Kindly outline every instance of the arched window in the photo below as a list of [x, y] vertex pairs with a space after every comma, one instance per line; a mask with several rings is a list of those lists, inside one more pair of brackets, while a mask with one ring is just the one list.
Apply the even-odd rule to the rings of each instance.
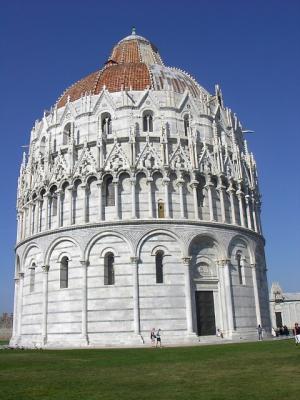
[[114, 285], [115, 283], [114, 263], [114, 254], [112, 253], [108, 253], [105, 255], [104, 262], [104, 285]]
[[56, 139], [54, 139], [53, 144], [53, 152], [56, 152], [57, 148], [57, 143]]
[[61, 259], [60, 268], [60, 288], [68, 288], [68, 276], [69, 260], [67, 256], [65, 256]]
[[114, 188], [113, 179], [112, 177], [108, 177], [106, 180], [106, 192], [105, 190], [106, 198], [106, 203], [105, 201], [106, 206], [113, 206], [115, 205], [115, 201]]
[[108, 113], [103, 113], [101, 117], [101, 123], [102, 133], [107, 135], [111, 134], [112, 130], [111, 123], [111, 115]]
[[156, 283], [163, 283], [163, 257], [164, 255], [163, 251], [158, 251], [155, 256], [156, 272]]
[[184, 116], [184, 130], [185, 136], [188, 136], [188, 132], [190, 124], [189, 121], [189, 115], [187, 114], [185, 115]]
[[160, 199], [158, 202], [158, 218], [165, 218], [165, 215], [164, 202], [163, 203]]
[[238, 269], [239, 283], [242, 285], [244, 282], [243, 277], [243, 273], [241, 261], [241, 254], [239, 251], [236, 255], [237, 265]]
[[69, 142], [69, 140], [71, 136], [71, 123], [67, 123], [64, 128], [63, 133], [63, 145], [67, 145]]
[[146, 132], [153, 132], [153, 113], [150, 111], [145, 111], [143, 114], [143, 131]]
[[30, 293], [34, 292], [35, 288], [35, 270], [36, 266], [33, 262], [30, 268]]

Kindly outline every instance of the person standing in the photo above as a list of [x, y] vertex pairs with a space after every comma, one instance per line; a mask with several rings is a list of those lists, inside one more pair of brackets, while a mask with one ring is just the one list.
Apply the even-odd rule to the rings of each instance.
[[259, 324], [257, 328], [258, 336], [258, 340], [263, 340], [263, 330], [260, 324]]
[[155, 341], [156, 337], [155, 332], [155, 328], [153, 328], [150, 333], [151, 344], [153, 348], [155, 345]]
[[293, 332], [295, 339], [296, 344], [297, 346], [300, 342], [300, 328], [298, 323], [295, 323], [294, 330], [293, 328]]
[[156, 347], [158, 347], [158, 344], [160, 348], [161, 346], [161, 329], [158, 329], [156, 333]]

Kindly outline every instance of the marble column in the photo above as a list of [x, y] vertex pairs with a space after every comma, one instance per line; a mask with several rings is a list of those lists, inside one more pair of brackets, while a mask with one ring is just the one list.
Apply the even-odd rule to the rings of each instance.
[[218, 188], [220, 199], [221, 217], [221, 221], [224, 223], [226, 223], [225, 203], [224, 194], [225, 186], [221, 183], [218, 187], [217, 190]]
[[42, 315], [42, 335], [41, 340], [43, 346], [47, 343], [47, 324], [48, 304], [48, 279], [49, 265], [44, 265], [43, 267], [42, 265], [43, 275], [43, 294]]
[[232, 185], [231, 183], [229, 187], [227, 190], [229, 193], [230, 199], [231, 217], [231, 223], [234, 225], [236, 225], [236, 220], [235, 207], [234, 196], [235, 190]]
[[13, 321], [13, 326], [12, 339], [15, 340], [17, 339], [18, 335], [18, 311], [19, 295], [18, 297], [19, 291], [19, 282], [20, 280], [18, 274], [17, 276], [14, 280], [14, 302]]
[[205, 187], [207, 190], [208, 199], [209, 209], [210, 221], [214, 221], [213, 203], [212, 194], [212, 188], [213, 184], [211, 181], [211, 177], [210, 175], [206, 175], [206, 182]]
[[227, 309], [225, 298], [226, 300], [225, 294], [224, 275], [222, 265], [223, 264], [217, 261], [218, 269], [218, 276], [219, 280], [218, 285], [218, 294], [220, 315], [221, 331], [224, 332], [228, 330], [227, 324], [227, 320], [226, 316], [227, 314], [226, 307]]
[[20, 272], [19, 275], [19, 283], [18, 302], [18, 308], [17, 329], [17, 333], [18, 341], [21, 340], [22, 328], [22, 321], [23, 301], [23, 295], [24, 277], [24, 273]]
[[184, 266], [185, 282], [185, 299], [186, 313], [187, 329], [187, 333], [189, 334], [193, 334], [193, 322], [192, 307], [192, 303], [191, 282], [191, 274], [190, 270], [191, 266], [190, 267], [191, 261], [191, 257], [183, 257], [182, 260]]
[[50, 199], [51, 195], [48, 191], [45, 195], [46, 204], [45, 211], [46, 209], [45, 216], [45, 230], [48, 230], [50, 225], [51, 212], [50, 207]]
[[169, 178], [165, 178], [163, 179], [163, 183], [165, 194], [165, 218], [170, 218], [170, 210], [169, 193], [169, 184], [170, 180]]
[[119, 200], [118, 191], [119, 193], [118, 186], [118, 180], [114, 180], [113, 182], [114, 186], [114, 191], [115, 207], [115, 219], [118, 220], [119, 218]]
[[232, 335], [234, 328], [233, 312], [232, 291], [231, 277], [230, 266], [230, 260], [221, 260], [221, 264], [224, 270], [224, 287], [226, 303], [227, 315], [227, 319], [228, 335]]
[[58, 190], [56, 191], [57, 199], [57, 228], [61, 227], [61, 208], [62, 210], [61, 203], [61, 196], [62, 190]]
[[256, 216], [255, 200], [254, 196], [251, 197], [252, 207], [252, 213], [254, 228], [255, 232], [258, 232], [258, 226]]
[[149, 178], [147, 179], [148, 191], [148, 200], [149, 218], [153, 219], [153, 203], [152, 186], [153, 178]]
[[251, 200], [249, 195], [247, 195], [245, 196], [246, 208], [247, 224], [248, 229], [253, 229], [251, 217], [251, 208], [250, 210], [251, 204]]
[[244, 195], [242, 191], [240, 190], [238, 190], [237, 193], [239, 204], [239, 211], [241, 226], [245, 227], [244, 209], [243, 199]]
[[197, 189], [198, 185], [198, 181], [194, 180], [191, 182], [192, 190], [193, 188], [193, 193], [194, 211], [194, 217], [197, 221], [199, 219], [199, 215], [198, 200]]
[[131, 184], [131, 217], [132, 219], [136, 219], [136, 180], [135, 178], [131, 178], [130, 180]]
[[261, 320], [261, 316], [260, 305], [258, 288], [257, 281], [257, 277], [256, 268], [257, 268], [256, 264], [251, 264], [252, 270], [252, 277], [253, 283], [254, 297], [255, 303], [256, 315], [257, 325], [262, 324]]
[[87, 321], [87, 272], [88, 262], [84, 260], [81, 260], [80, 262], [82, 266], [82, 321], [81, 334], [82, 338], [86, 344], [88, 344], [88, 340]]
[[66, 189], [68, 189], [69, 197], [69, 224], [72, 225], [74, 221], [73, 218], [73, 186], [71, 185]]
[[140, 320], [139, 299], [139, 287], [138, 266], [138, 258], [136, 257], [132, 257], [131, 256], [130, 261], [132, 265], [133, 283], [133, 307], [134, 329], [134, 333], [139, 335], [140, 333]]
[[184, 180], [182, 179], [178, 179], [177, 181], [177, 185], [179, 192], [180, 211], [180, 218], [184, 219], [185, 218], [184, 205], [184, 201], [183, 188]]
[[35, 229], [35, 233], [39, 233], [40, 229], [40, 201], [41, 201], [40, 197], [37, 197], [36, 202], [36, 218]]
[[86, 190], [87, 188], [85, 184], [81, 184], [81, 188], [83, 196], [83, 215], [82, 222], [85, 223], [87, 222], [87, 190]]
[[29, 216], [29, 224], [28, 235], [30, 236], [32, 233], [32, 228], [33, 212], [33, 202], [31, 201], [30, 200], [28, 208]]
[[98, 197], [99, 195], [98, 205], [99, 209], [98, 210], [98, 215], [99, 221], [102, 221], [103, 219], [103, 196], [102, 194], [103, 182], [104, 181], [100, 180], [97, 182], [98, 190]]

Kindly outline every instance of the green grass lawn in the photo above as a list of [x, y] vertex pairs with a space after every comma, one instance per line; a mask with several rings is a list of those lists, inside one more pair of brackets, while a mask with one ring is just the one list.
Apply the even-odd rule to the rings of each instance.
[[67, 350], [63, 351], [29, 350], [0, 350], [0, 399], [11, 400], [9, 399], [69, 400], [146, 399], [159, 400], [168, 399], [243, 400], [268, 399], [273, 400], [298, 399], [300, 390], [299, 370], [300, 360], [300, 346], [295, 346], [294, 340], [281, 340], [250, 343], [192, 347], [152, 349]]

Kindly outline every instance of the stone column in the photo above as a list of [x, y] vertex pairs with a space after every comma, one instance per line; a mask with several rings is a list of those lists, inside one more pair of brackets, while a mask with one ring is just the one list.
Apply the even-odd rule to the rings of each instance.
[[22, 317], [23, 301], [23, 293], [24, 277], [24, 273], [20, 272], [19, 275], [19, 285], [18, 302], [18, 306], [17, 329], [17, 333], [18, 341], [21, 340], [22, 321]]
[[193, 334], [193, 322], [192, 307], [192, 303], [191, 282], [190, 269], [191, 257], [183, 257], [182, 259], [184, 267], [185, 281], [185, 299], [186, 311], [187, 329], [187, 333], [189, 334]]
[[170, 179], [168, 178], [164, 178], [163, 180], [163, 184], [165, 191], [165, 218], [170, 218], [170, 212], [169, 195], [169, 185]]
[[223, 223], [226, 223], [225, 203], [224, 194], [225, 186], [221, 183], [218, 187], [219, 194], [220, 198], [221, 216], [221, 219]]
[[18, 311], [19, 298], [18, 294], [19, 290], [19, 276], [17, 276], [14, 280], [15, 284], [14, 285], [14, 302], [13, 321], [13, 327], [12, 338], [14, 342], [17, 339], [18, 335], [18, 315], [19, 309]]
[[242, 191], [240, 190], [238, 190], [237, 193], [239, 204], [239, 212], [240, 216], [241, 226], [245, 227], [244, 209], [243, 202], [243, 197], [244, 195]]
[[33, 209], [33, 205], [32, 201], [30, 201], [28, 206], [29, 218], [29, 226], [28, 235], [30, 236], [32, 233], [32, 225]]
[[131, 184], [131, 205], [132, 209], [131, 216], [132, 219], [136, 219], [136, 180], [135, 178], [131, 178], [130, 180]]
[[118, 220], [119, 218], [119, 206], [118, 189], [118, 180], [114, 180], [113, 182], [114, 186], [114, 190], [115, 204], [115, 219]]
[[19, 240], [22, 240], [23, 238], [23, 220], [24, 218], [23, 213], [24, 213], [22, 209], [19, 213], [20, 217], [20, 227]]
[[234, 328], [233, 312], [232, 293], [231, 277], [230, 268], [230, 260], [221, 260], [220, 262], [224, 270], [224, 288], [226, 303], [227, 315], [227, 319], [228, 335], [232, 335]]
[[194, 217], [197, 221], [199, 218], [198, 199], [197, 193], [198, 181], [194, 180], [191, 183], [191, 184], [193, 191], [194, 210]]
[[68, 189], [69, 195], [69, 224], [72, 225], [73, 223], [73, 186], [70, 185], [67, 189]]
[[134, 316], [133, 314], [134, 320], [134, 333], [139, 335], [140, 333], [140, 320], [139, 299], [139, 287], [138, 266], [138, 258], [136, 257], [132, 257], [131, 256], [130, 261], [132, 265], [133, 281], [133, 310]]
[[219, 281], [218, 284], [218, 289], [219, 297], [218, 295], [219, 301], [219, 305], [221, 324], [221, 330], [224, 332], [228, 330], [227, 325], [227, 317], [226, 319], [227, 314], [226, 297], [225, 292], [224, 287], [225, 289], [224, 280], [224, 275], [222, 265], [223, 264], [218, 261], [217, 260], [218, 270]]
[[35, 226], [36, 224], [35, 231], [37, 233], [39, 233], [40, 229], [40, 215], [41, 209], [40, 211], [41, 205], [41, 201], [40, 197], [37, 197], [36, 202], [36, 222]]
[[49, 192], [48, 191], [45, 195], [46, 204], [45, 209], [45, 230], [48, 230], [50, 225], [50, 210], [50, 196], [51, 196]]
[[83, 193], [83, 216], [82, 220], [84, 224], [85, 223], [87, 222], [87, 196], [86, 185], [82, 184], [81, 185], [81, 189]]
[[247, 223], [248, 230], [249, 229], [253, 229], [251, 217], [251, 209], [250, 211], [251, 203], [250, 196], [248, 195], [245, 196], [246, 206]]
[[258, 231], [261, 235], [262, 233], [261, 216], [260, 217], [261, 213], [261, 204], [258, 200], [258, 202], [256, 202], [256, 213], [257, 219]]
[[27, 209], [28, 209], [26, 205], [24, 205], [23, 208], [23, 239], [26, 238], [26, 234], [27, 222]]
[[256, 269], [257, 268], [256, 264], [251, 264], [252, 270], [252, 277], [253, 283], [254, 297], [255, 303], [256, 315], [257, 325], [261, 325], [261, 315], [259, 297], [257, 282], [257, 278]]
[[234, 225], [236, 225], [236, 220], [235, 207], [234, 196], [235, 190], [232, 185], [232, 183], [230, 183], [230, 185], [227, 191], [229, 192], [230, 198], [231, 217], [231, 223]]
[[99, 221], [102, 221], [103, 219], [103, 202], [102, 189], [103, 181], [101, 180], [100, 179], [97, 183], [98, 189], [98, 193], [99, 199], [98, 204], [99, 208], [98, 211]]
[[255, 232], [258, 232], [258, 227], [257, 223], [256, 214], [255, 199], [253, 195], [251, 198], [252, 204], [252, 213], [254, 228]]
[[179, 190], [179, 194], [180, 208], [180, 218], [184, 219], [185, 218], [184, 205], [183, 187], [184, 180], [182, 179], [178, 179], [177, 181], [177, 185]]
[[149, 218], [153, 219], [153, 207], [152, 190], [152, 186], [153, 178], [149, 178], [147, 179], [148, 191], [148, 202], [149, 214]]
[[21, 234], [21, 216], [19, 210], [17, 213], [17, 242], [19, 242], [21, 237], [20, 232]]
[[211, 187], [212, 189], [213, 184], [211, 181], [211, 177], [208, 173], [208, 175], [206, 175], [206, 183], [205, 188], [207, 189], [208, 201], [209, 207], [210, 221], [214, 221], [213, 205], [212, 192]]
[[81, 260], [80, 262], [82, 266], [82, 326], [81, 331], [82, 331], [81, 335], [83, 340], [87, 345], [88, 343], [87, 320], [87, 272], [88, 262], [84, 260]]
[[57, 190], [56, 192], [57, 198], [57, 228], [61, 227], [61, 192], [62, 192], [61, 190]]
[[44, 265], [43, 267], [42, 265], [43, 275], [43, 295], [42, 316], [42, 335], [41, 340], [43, 346], [47, 343], [47, 324], [48, 304], [48, 279], [49, 265]]

